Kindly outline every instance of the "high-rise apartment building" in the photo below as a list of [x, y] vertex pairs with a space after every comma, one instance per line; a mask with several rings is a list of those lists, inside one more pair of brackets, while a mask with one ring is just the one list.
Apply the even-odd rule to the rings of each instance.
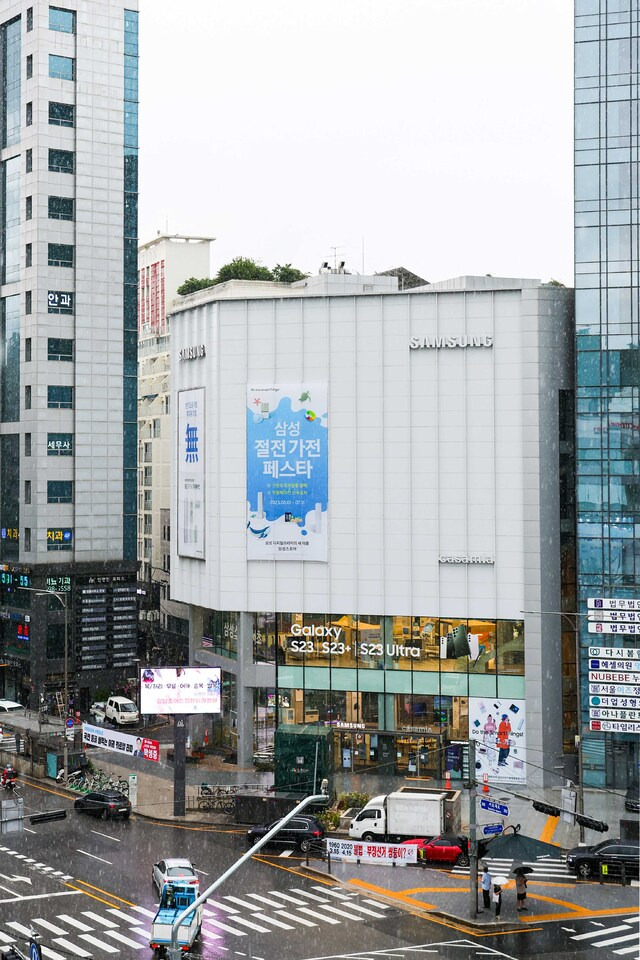
[[[620, 651], [638, 647], [640, 609], [640, 389], [638, 181], [639, 115], [638, 108], [639, 0], [575, 0], [575, 255], [577, 376], [576, 385], [577, 557], [578, 601], [575, 622], [580, 635], [580, 720], [584, 782], [588, 785], [623, 788], [638, 778], [640, 711], [627, 699], [635, 692], [632, 683], [619, 683], [623, 675], [631, 680], [634, 674], [610, 667], [618, 682], [595, 690], [589, 678], [589, 646]], [[606, 612], [612, 601], [627, 600], [624, 617]], [[587, 609], [602, 605], [600, 624], [586, 622]], [[610, 663], [624, 663], [617, 654]], [[606, 698], [598, 705], [594, 693]]]
[[[66, 634], [71, 690], [77, 703], [131, 673], [136, 654], [137, 292], [137, 133], [138, 23], [137, 0], [67, 0], [59, 6], [36, 0], [5, 1], [0, 36], [3, 83], [0, 111], [0, 309], [2, 348], [0, 359], [0, 652], [6, 666], [0, 673], [2, 695], [30, 701], [62, 688]], [[49, 589], [59, 594], [47, 599], [36, 592]]]

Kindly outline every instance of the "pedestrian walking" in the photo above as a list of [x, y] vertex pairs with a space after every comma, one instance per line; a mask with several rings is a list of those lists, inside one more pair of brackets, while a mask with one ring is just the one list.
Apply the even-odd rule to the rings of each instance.
[[517, 911], [520, 912], [528, 909], [525, 904], [526, 899], [527, 883], [526, 876], [519, 872], [516, 877], [517, 907]]
[[500, 917], [502, 902], [502, 887], [495, 883], [493, 893], [493, 901], [495, 905], [495, 916], [496, 920]]
[[490, 910], [491, 904], [491, 895], [492, 877], [488, 867], [485, 863], [481, 878], [481, 882], [483, 899], [483, 907], [488, 910]]

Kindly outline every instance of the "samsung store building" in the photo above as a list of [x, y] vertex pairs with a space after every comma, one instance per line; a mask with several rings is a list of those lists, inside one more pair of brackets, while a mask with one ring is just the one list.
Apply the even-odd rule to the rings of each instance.
[[562, 433], [571, 420], [573, 291], [534, 280], [464, 277], [398, 293], [396, 278], [327, 272], [292, 285], [233, 281], [187, 296], [171, 317], [173, 439], [171, 597], [190, 605], [190, 662], [222, 667], [222, 717], [203, 719], [191, 734], [235, 751], [241, 764], [272, 745], [276, 728], [331, 730], [331, 763], [341, 772], [380, 772], [425, 778], [462, 777], [469, 737], [477, 741], [478, 773], [498, 782], [556, 783], [563, 750], [563, 655], [560, 618], [538, 614], [562, 609], [562, 514], [560, 488], [572, 466]]

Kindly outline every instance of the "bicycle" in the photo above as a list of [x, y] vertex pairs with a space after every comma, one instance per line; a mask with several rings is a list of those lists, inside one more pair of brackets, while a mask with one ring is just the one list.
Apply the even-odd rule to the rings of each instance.
[[198, 800], [198, 809], [209, 811], [219, 811], [228, 814], [233, 813], [235, 808], [234, 797], [238, 790], [238, 786], [214, 786], [204, 783], [199, 787]]

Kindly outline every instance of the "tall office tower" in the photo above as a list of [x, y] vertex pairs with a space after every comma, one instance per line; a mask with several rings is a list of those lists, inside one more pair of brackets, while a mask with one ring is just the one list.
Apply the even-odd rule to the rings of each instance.
[[53, 696], [64, 688], [65, 672], [75, 706], [89, 699], [96, 689], [112, 688], [133, 673], [136, 650], [137, 244], [137, 0], [66, 0], [61, 7], [38, 0], [5, 0], [0, 28], [0, 57], [2, 62], [0, 215], [1, 309], [0, 402], [0, 650], [2, 695], [35, 703], [41, 694]]
[[[575, 0], [575, 248], [577, 379], [576, 388], [577, 464], [578, 601], [576, 625], [580, 635], [580, 720], [584, 782], [588, 785], [625, 788], [638, 775], [640, 711], [632, 708], [635, 674], [629, 652], [636, 654], [640, 645], [640, 391], [638, 181], [639, 118], [638, 106], [639, 0]], [[586, 623], [588, 608], [597, 622]]]

